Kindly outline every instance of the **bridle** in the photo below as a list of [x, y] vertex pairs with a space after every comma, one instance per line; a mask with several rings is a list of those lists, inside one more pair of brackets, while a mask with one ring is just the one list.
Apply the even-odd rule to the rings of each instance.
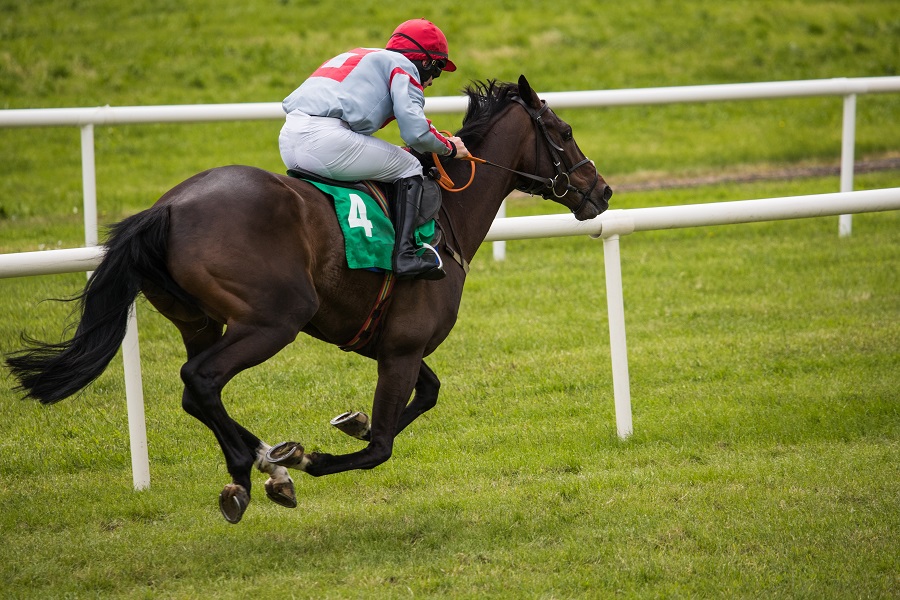
[[[540, 195], [543, 199], [556, 200], [563, 198], [570, 192], [575, 192], [581, 196], [581, 201], [575, 208], [571, 209], [572, 213], [577, 213], [584, 207], [599, 180], [599, 173], [595, 172], [595, 178], [585, 192], [571, 184], [570, 175], [586, 164], [593, 162], [587, 157], [566, 169], [563, 157], [566, 150], [554, 142], [551, 138], [544, 122], [542, 116], [549, 108], [545, 100], [541, 100], [541, 107], [537, 109], [532, 108], [520, 96], [514, 96], [510, 98], [523, 107], [536, 125], [542, 136], [556, 171], [556, 175], [550, 178], [522, 172], [497, 165], [493, 165], [504, 169], [531, 180], [530, 184], [515, 188], [525, 193]], [[539, 163], [540, 149], [540, 136], [535, 136], [536, 141], [535, 166]], [[565, 186], [562, 194], [556, 193], [561, 181]]]
[[[531, 195], [538, 194], [543, 198], [549, 200], [561, 199], [573, 191], [581, 195], [581, 202], [570, 211], [575, 214], [582, 210], [599, 180], [599, 173], [595, 172], [595, 178], [585, 192], [571, 185], [570, 175], [585, 164], [594, 162], [586, 158], [565, 169], [563, 160], [564, 148], [554, 143], [550, 137], [542, 116], [549, 108], [545, 100], [541, 100], [541, 108], [536, 110], [531, 107], [517, 95], [509, 98], [522, 106], [541, 132], [541, 136], [535, 136], [536, 146], [535, 167], [540, 160], [540, 140], [542, 136], [557, 173], [552, 177], [545, 177], [520, 171], [471, 155], [463, 159], [472, 163], [469, 182], [460, 187], [456, 187], [444, 168], [438, 155], [432, 154], [434, 166], [431, 173], [443, 190], [450, 192], [460, 192], [468, 188], [474, 180], [476, 164], [485, 164], [508, 171], [532, 181], [527, 185], [514, 188]], [[465, 273], [469, 272], [468, 262], [455, 250], [447, 246], [452, 256], [464, 269]], [[454, 229], [450, 215], [442, 204], [441, 208], [450, 227], [451, 236], [455, 238]], [[556, 192], [557, 184], [562, 178], [565, 182], [565, 190], [561, 195]], [[441, 132], [449, 136], [451, 132]]]
[[[564, 198], [570, 191], [581, 195], [581, 202], [574, 208], [570, 209], [572, 213], [576, 214], [583, 209], [599, 180], [599, 173], [595, 172], [594, 180], [585, 192], [571, 184], [570, 175], [583, 165], [594, 162], [587, 157], [566, 169], [563, 157], [565, 150], [552, 140], [541, 115], [550, 108], [543, 99], [539, 109], [534, 109], [518, 96], [510, 96], [511, 100], [521, 105], [541, 132], [541, 136], [535, 136], [535, 166], [540, 160], [541, 137], [543, 138], [556, 172], [553, 177], [545, 177], [520, 171], [471, 155], [463, 159], [472, 162], [472, 169], [469, 182], [462, 187], [454, 188], [452, 182], [441, 164], [440, 159], [436, 154], [432, 154], [437, 172], [435, 176], [442, 188], [450, 192], [459, 192], [469, 187], [474, 179], [475, 171], [475, 164], [485, 164], [508, 171], [531, 181], [526, 185], [518, 186], [514, 189], [533, 195], [537, 194], [548, 200], [558, 200]], [[556, 193], [561, 181], [566, 185], [562, 194]], [[448, 131], [443, 133], [450, 135]]]

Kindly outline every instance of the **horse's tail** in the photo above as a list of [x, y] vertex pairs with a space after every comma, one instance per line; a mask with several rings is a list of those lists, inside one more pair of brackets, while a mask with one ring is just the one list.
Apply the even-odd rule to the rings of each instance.
[[157, 205], [113, 225], [105, 247], [105, 255], [82, 292], [70, 300], [79, 302], [80, 318], [75, 334], [70, 340], [57, 343], [45, 343], [26, 338], [29, 347], [7, 357], [6, 362], [19, 382], [17, 389], [45, 404], [55, 403], [80, 391], [101, 375], [115, 355], [125, 336], [130, 307], [140, 291], [142, 280], [148, 279], [181, 299], [187, 295], [172, 279], [166, 268], [169, 220], [169, 211], [166, 205]]

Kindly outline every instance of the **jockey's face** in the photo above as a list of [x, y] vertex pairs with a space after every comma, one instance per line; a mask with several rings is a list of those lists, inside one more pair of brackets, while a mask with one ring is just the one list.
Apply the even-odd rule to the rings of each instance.
[[439, 77], [446, 63], [443, 61], [435, 61], [437, 67], [429, 70], [429, 62], [426, 60], [422, 60], [422, 67], [420, 70], [420, 74], [431, 73], [423, 83], [423, 87], [428, 87], [433, 85], [435, 78]]

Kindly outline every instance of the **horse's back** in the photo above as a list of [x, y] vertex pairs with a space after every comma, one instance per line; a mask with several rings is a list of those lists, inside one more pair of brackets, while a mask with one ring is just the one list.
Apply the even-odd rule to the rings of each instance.
[[328, 203], [313, 187], [292, 186], [286, 178], [255, 167], [229, 166], [209, 170], [194, 176], [169, 191], [157, 203], [169, 205], [170, 217], [168, 267], [174, 279], [216, 319], [225, 322], [242, 312], [278, 310], [279, 296], [292, 295], [315, 303], [315, 293], [312, 288], [313, 270], [321, 259], [316, 249], [326, 246], [326, 239], [339, 234], [335, 217], [328, 215]]

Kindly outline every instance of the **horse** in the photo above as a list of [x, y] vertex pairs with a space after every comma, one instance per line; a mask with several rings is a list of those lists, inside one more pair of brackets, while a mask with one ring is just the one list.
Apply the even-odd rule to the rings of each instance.
[[[389, 303], [373, 310], [377, 297], [385, 295], [385, 274], [348, 269], [339, 226], [330, 200], [308, 181], [236, 164], [198, 173], [169, 190], [152, 206], [111, 226], [101, 262], [77, 297], [79, 321], [72, 339], [54, 344], [29, 340], [25, 348], [5, 357], [23, 395], [51, 405], [84, 389], [106, 369], [124, 338], [129, 310], [140, 293], [179, 330], [188, 356], [180, 371], [183, 409], [210, 429], [222, 450], [231, 480], [219, 495], [219, 510], [229, 523], [239, 523], [250, 502], [252, 468], [270, 476], [264, 485], [268, 498], [291, 509], [298, 504], [290, 467], [316, 477], [356, 469], [371, 469], [391, 458], [395, 436], [437, 403], [441, 380], [424, 361], [446, 338], [456, 322], [468, 266], [483, 241], [504, 198], [515, 189], [545, 197], [567, 207], [578, 220], [593, 219], [608, 208], [612, 190], [577, 145], [570, 126], [557, 116], [521, 76], [516, 83], [474, 82], [464, 90], [470, 102], [458, 133], [474, 156], [498, 169], [481, 165], [467, 190], [444, 194], [436, 223], [444, 235], [439, 250], [448, 275], [439, 281], [397, 280], [389, 291]], [[352, 351], [377, 361], [377, 376], [371, 413], [345, 413], [331, 423], [368, 444], [363, 449], [345, 454], [305, 453], [301, 444], [290, 441], [271, 447], [228, 415], [222, 400], [222, 388], [240, 372], [268, 360], [303, 333], [333, 345], [343, 345], [372, 321], [381, 321]], [[450, 178], [467, 178], [469, 165], [455, 159], [444, 166]]]

